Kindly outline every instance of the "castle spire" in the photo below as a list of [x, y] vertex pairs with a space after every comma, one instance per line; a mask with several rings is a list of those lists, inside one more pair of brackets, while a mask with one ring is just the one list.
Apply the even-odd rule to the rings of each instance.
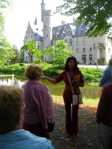
[[45, 7], [45, 5], [44, 0], [42, 0], [41, 5], [41, 20], [43, 23], [43, 18]]

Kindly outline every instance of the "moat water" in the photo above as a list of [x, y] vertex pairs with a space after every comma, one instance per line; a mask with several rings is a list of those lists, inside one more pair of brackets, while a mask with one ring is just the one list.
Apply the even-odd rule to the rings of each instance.
[[[93, 98], [91, 99], [99, 98], [101, 94], [101, 88], [97, 86], [99, 85], [93, 86], [95, 85], [91, 86], [88, 82], [88, 86], [86, 83], [85, 87], [82, 87], [80, 88], [82, 93], [82, 96], [86, 98]], [[62, 96], [64, 87], [65, 85], [63, 81], [57, 84], [53, 84], [48, 81], [44, 79], [39, 80], [45, 85], [46, 85], [49, 90], [50, 94], [53, 95], [58, 96]], [[14, 85], [16, 85], [20, 87], [21, 87], [23, 83], [27, 81], [27, 79], [23, 77], [17, 76], [15, 76], [14, 79]], [[7, 77], [9, 78], [0, 78], [0, 85], [11, 85], [12, 81], [11, 77]]]

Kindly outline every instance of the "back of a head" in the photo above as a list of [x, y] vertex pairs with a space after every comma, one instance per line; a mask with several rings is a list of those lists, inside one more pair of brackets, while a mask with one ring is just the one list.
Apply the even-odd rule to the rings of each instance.
[[109, 63], [110, 66], [112, 66], [112, 58], [111, 58], [108, 63]]
[[37, 78], [37, 76], [42, 75], [42, 70], [41, 66], [33, 64], [30, 65], [26, 68], [25, 73], [24, 73], [27, 78], [31, 80], [36, 80]]
[[20, 88], [16, 86], [5, 86], [1, 85], [0, 88], [0, 134], [4, 134], [11, 131], [15, 130], [16, 127], [18, 123], [19, 119], [19, 117], [21, 114], [23, 106], [23, 89]]

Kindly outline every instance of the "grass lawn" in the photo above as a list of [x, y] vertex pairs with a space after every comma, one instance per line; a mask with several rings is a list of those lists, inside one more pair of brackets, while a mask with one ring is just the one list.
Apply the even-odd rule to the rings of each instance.
[[[99, 98], [93, 99], [86, 99], [84, 96], [83, 99], [83, 104], [81, 105], [84, 105], [88, 107], [95, 107], [96, 108], [98, 104], [99, 100]], [[52, 98], [53, 96], [53, 102], [57, 103], [58, 104], [64, 104], [63, 99], [63, 97], [61, 96], [54, 96], [53, 94]]]

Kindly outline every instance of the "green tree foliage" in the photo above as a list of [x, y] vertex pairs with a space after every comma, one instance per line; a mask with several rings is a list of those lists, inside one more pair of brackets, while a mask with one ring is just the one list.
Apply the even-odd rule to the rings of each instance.
[[67, 43], [66, 43], [62, 40], [61, 40], [57, 41], [57, 43], [55, 45], [55, 46], [48, 48], [44, 50], [43, 51], [44, 56], [45, 55], [50, 54], [52, 61], [53, 65], [62, 65], [63, 66], [65, 62], [68, 57], [74, 54], [74, 51], [71, 51], [66, 49], [67, 47]]
[[22, 50], [29, 51], [29, 55], [31, 56], [35, 56], [36, 58], [35, 62], [38, 63], [40, 63], [42, 59], [42, 53], [36, 46], [36, 42], [34, 41], [28, 41], [26, 45], [25, 43], [25, 45], [21, 47]]
[[4, 26], [5, 22], [3, 14], [4, 9], [8, 7], [10, 3], [10, 1], [8, 0], [0, 0], [0, 47], [2, 44], [2, 46], [6, 43], [3, 41], [6, 41], [4, 34]]
[[78, 24], [80, 24], [84, 23], [86, 26], [89, 23], [93, 23], [93, 24], [89, 30], [88, 29], [87, 34], [91, 37], [101, 36], [108, 33], [109, 31], [111, 34], [112, 30], [112, 25], [111, 21], [112, 13], [112, 0], [64, 0], [64, 4], [59, 6], [58, 6], [56, 11], [61, 13], [62, 14], [67, 15], [69, 16], [78, 14], [77, 20], [76, 20]]
[[15, 53], [13, 49], [14, 48], [9, 47], [5, 47], [5, 50], [2, 46], [2, 48], [0, 48], [0, 67], [5, 64], [10, 64], [8, 63], [12, 60], [11, 59], [15, 57]]
[[0, 0], [0, 11], [1, 9], [0, 14], [0, 66], [5, 65], [3, 64], [7, 64], [10, 62], [11, 58], [14, 58], [15, 54], [14, 56], [15, 51], [14, 53], [12, 46], [11, 48], [10, 45], [7, 41], [6, 37], [4, 35], [4, 25], [5, 23], [3, 13], [4, 9], [8, 7], [10, 3], [10, 1], [8, 0]]
[[20, 51], [20, 62], [23, 63], [24, 61], [24, 50], [22, 48]]
[[14, 63], [13, 64], [20, 62], [20, 52], [17, 50], [19, 49], [13, 48], [14, 54], [15, 52], [15, 57], [12, 58], [10, 63]]

